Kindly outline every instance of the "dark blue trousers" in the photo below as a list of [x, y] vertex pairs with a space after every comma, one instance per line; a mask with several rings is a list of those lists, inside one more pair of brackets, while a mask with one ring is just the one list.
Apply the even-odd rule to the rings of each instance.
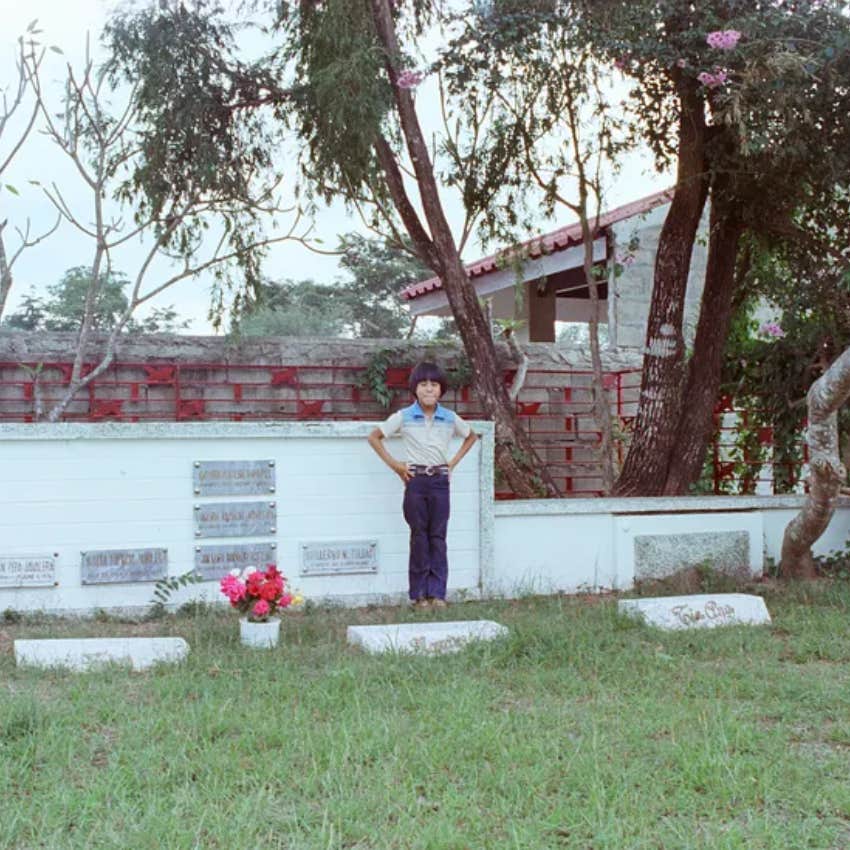
[[445, 599], [448, 572], [446, 536], [450, 509], [449, 476], [437, 474], [432, 476], [418, 475], [406, 483], [403, 505], [404, 517], [410, 528], [409, 583], [409, 596], [411, 600], [426, 598]]

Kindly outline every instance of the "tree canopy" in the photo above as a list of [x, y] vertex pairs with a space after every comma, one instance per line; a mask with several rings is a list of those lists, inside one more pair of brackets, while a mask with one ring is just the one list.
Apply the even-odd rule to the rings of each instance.
[[[41, 298], [28, 294], [23, 296], [21, 308], [4, 319], [3, 327], [14, 330], [78, 331], [86, 314], [86, 301], [92, 286], [91, 266], [77, 266], [67, 270], [60, 281], [47, 287], [47, 298]], [[129, 304], [126, 289], [131, 286], [131, 280], [121, 272], [113, 271], [102, 275], [95, 295], [91, 325], [94, 331], [111, 331], [122, 318]], [[131, 317], [126, 324], [129, 332], [159, 333], [172, 333], [186, 326], [171, 306], [154, 308], [145, 318]]]

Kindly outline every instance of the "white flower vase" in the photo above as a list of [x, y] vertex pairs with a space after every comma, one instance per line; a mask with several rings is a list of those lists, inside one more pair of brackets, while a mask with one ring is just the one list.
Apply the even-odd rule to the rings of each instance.
[[252, 622], [245, 618], [240, 618], [240, 638], [243, 645], [255, 648], [273, 648], [278, 645], [280, 629], [280, 619], [272, 618], [264, 622]]

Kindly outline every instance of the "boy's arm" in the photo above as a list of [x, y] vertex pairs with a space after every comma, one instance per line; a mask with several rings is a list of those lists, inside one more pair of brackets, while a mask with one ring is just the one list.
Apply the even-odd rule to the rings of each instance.
[[474, 431], [470, 431], [464, 439], [456, 454], [448, 464], [450, 473], [454, 468], [468, 452], [476, 441], [478, 437]]
[[380, 428], [375, 427], [368, 437], [369, 444], [387, 466], [391, 468], [405, 483], [411, 478], [410, 472], [405, 464], [395, 458], [388, 452], [383, 443], [384, 435]]

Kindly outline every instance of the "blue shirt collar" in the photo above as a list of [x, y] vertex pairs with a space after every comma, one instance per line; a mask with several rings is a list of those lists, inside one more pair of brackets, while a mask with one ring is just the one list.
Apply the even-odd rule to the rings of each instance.
[[[425, 419], [426, 415], [418, 401], [416, 399], [411, 406], [413, 417]], [[448, 412], [438, 401], [433, 417], [434, 418], [440, 420], [446, 420]]]

